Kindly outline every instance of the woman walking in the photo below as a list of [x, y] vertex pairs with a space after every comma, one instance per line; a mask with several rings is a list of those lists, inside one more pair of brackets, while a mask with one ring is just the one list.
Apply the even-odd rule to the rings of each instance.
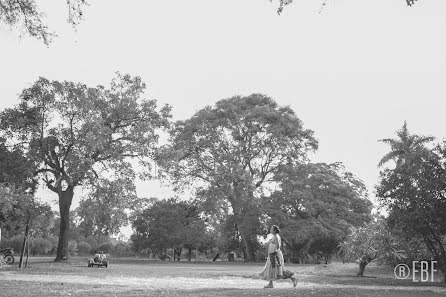
[[268, 255], [266, 263], [264, 268], [260, 274], [261, 277], [265, 279], [270, 282], [264, 288], [274, 288], [273, 281], [280, 279], [290, 279], [292, 280], [294, 288], [297, 284], [298, 278], [294, 277], [294, 273], [285, 269], [284, 266], [284, 260], [282, 252], [280, 248], [281, 246], [281, 239], [279, 235], [280, 231], [279, 227], [274, 224], [271, 228], [270, 232], [273, 236], [268, 245]]

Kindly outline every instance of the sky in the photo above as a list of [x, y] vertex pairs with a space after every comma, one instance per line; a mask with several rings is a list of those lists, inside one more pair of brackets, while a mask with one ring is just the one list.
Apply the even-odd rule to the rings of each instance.
[[[310, 158], [315, 162], [343, 162], [347, 169], [363, 180], [370, 192], [371, 198], [379, 176], [378, 162], [388, 151], [388, 147], [377, 140], [395, 137], [395, 133], [406, 120], [411, 133], [434, 136], [439, 140], [445, 139], [444, 114], [446, 107], [446, 41], [444, 37], [446, 0], [420, 0], [412, 7], [407, 7], [404, 0], [329, 0], [324, 10], [318, 13], [322, 0], [295, 0], [279, 17], [276, 12], [278, 1], [258, 0], [172, 0], [168, 1], [106, 0], [90, 0], [84, 12], [85, 20], [74, 30], [67, 22], [67, 9], [64, 1], [40, 0], [39, 4], [46, 13], [49, 26], [60, 36], [48, 47], [39, 41], [25, 36], [19, 38], [18, 33], [0, 24], [0, 111], [17, 103], [18, 94], [41, 76], [54, 80], [80, 81], [91, 86], [108, 85], [116, 71], [141, 76], [147, 87], [146, 97], [173, 106], [174, 120], [186, 119], [205, 106], [235, 95], [248, 95], [252, 93], [264, 93], [276, 100], [279, 105], [289, 105], [303, 122], [305, 128], [314, 130], [320, 149]], [[167, 197], [173, 193], [166, 187], [153, 182], [138, 182], [138, 195], [148, 197]], [[45, 200], [56, 201], [53, 193], [41, 189], [38, 194]]]

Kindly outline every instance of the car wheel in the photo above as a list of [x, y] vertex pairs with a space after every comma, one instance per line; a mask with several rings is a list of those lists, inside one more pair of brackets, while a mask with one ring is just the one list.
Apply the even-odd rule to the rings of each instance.
[[4, 257], [4, 261], [5, 259], [6, 264], [11, 265], [13, 264], [15, 260], [13, 256], [11, 255], [7, 255]]

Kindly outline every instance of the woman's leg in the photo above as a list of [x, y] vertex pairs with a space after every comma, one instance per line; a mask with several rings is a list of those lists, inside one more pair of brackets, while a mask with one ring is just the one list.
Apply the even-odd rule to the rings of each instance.
[[263, 288], [273, 288], [273, 282], [274, 281], [270, 280], [268, 285]]
[[293, 287], [296, 287], [298, 281], [297, 277], [291, 276], [290, 278], [293, 283]]

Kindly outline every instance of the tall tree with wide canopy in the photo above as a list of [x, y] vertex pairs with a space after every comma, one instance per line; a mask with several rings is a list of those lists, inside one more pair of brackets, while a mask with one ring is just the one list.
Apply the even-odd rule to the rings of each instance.
[[245, 260], [255, 260], [254, 248], [256, 235], [260, 233], [259, 211], [260, 193], [263, 187], [272, 180], [280, 165], [287, 163], [299, 164], [305, 160], [308, 152], [317, 149], [317, 142], [313, 136], [313, 131], [304, 129], [301, 121], [289, 107], [281, 107], [270, 97], [260, 94], [253, 94], [246, 97], [237, 96], [219, 101], [213, 106], [207, 106], [185, 121], [178, 121], [171, 131], [171, 144], [165, 147], [160, 155], [161, 167], [173, 180], [178, 185], [192, 184], [201, 199], [218, 207], [229, 207], [234, 216], [237, 227], [241, 234], [245, 249]]
[[79, 186], [95, 180], [102, 176], [109, 176], [123, 172], [132, 172], [132, 167], [128, 160], [137, 158], [143, 165], [147, 165], [148, 159], [155, 151], [158, 138], [157, 129], [169, 126], [170, 106], [165, 106], [158, 111], [155, 100], [143, 99], [145, 85], [140, 78], [118, 74], [111, 82], [110, 89], [100, 86], [93, 88], [80, 83], [51, 81], [41, 77], [30, 87], [24, 90], [20, 96], [20, 102], [16, 107], [3, 111], [1, 115], [0, 130], [10, 139], [15, 140], [15, 145], [21, 148], [40, 165], [35, 174], [40, 175], [49, 189], [58, 195], [60, 215], [60, 233], [56, 261], [61, 261], [67, 256], [69, 221], [69, 213], [75, 189]]

